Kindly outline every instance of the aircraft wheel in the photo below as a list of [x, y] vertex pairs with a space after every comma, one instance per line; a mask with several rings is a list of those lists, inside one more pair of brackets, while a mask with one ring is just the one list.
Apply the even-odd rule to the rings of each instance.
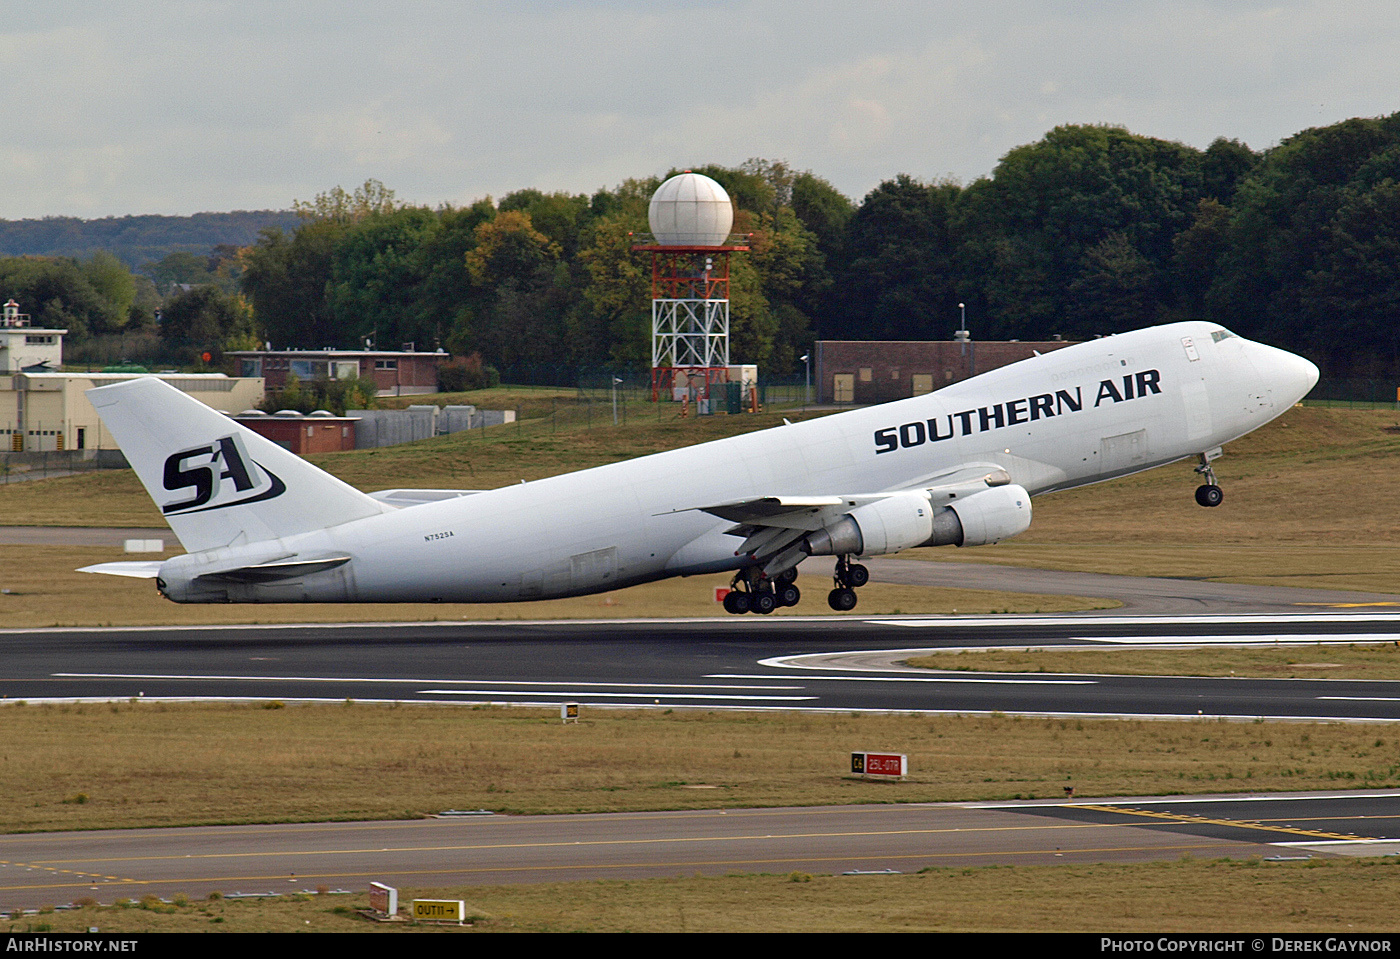
[[858, 588], [866, 585], [869, 581], [869, 570], [863, 565], [857, 564], [853, 564], [848, 566], [845, 577], [847, 585], [852, 588]]
[[799, 588], [790, 583], [779, 585], [776, 591], [776, 597], [779, 606], [786, 607], [791, 607], [795, 606], [799, 603], [801, 595]]
[[724, 597], [723, 604], [725, 611], [732, 614], [740, 614], [747, 613], [750, 608], [750, 603], [748, 594], [736, 590], [732, 590]]
[[797, 567], [793, 567], [779, 574], [776, 578], [776, 582], [780, 584], [788, 584], [794, 582], [798, 575]]
[[751, 611], [763, 615], [771, 614], [778, 607], [778, 600], [774, 593], [768, 590], [763, 590], [753, 595], [751, 602]]
[[1219, 486], [1212, 484], [1206, 484], [1197, 488], [1195, 495], [1196, 502], [1203, 507], [1218, 507], [1223, 500], [1223, 491]]
[[829, 606], [834, 610], [844, 612], [854, 609], [857, 604], [857, 598], [854, 590], [847, 588], [832, 589], [828, 597]]

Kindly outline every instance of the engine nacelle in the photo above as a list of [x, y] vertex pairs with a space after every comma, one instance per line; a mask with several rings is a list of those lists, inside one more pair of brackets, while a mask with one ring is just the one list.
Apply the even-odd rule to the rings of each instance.
[[807, 535], [804, 546], [810, 555], [880, 555], [920, 546], [956, 545], [961, 546], [987, 545], [1018, 534], [1029, 527], [1032, 513], [1029, 493], [1020, 485], [1004, 485], [974, 493], [947, 506], [934, 507], [925, 491], [900, 493], [857, 508], [831, 525]]
[[979, 492], [951, 504], [947, 509], [956, 514], [961, 528], [961, 535], [954, 543], [959, 546], [975, 546], [992, 544], [1025, 531], [1031, 523], [1032, 511], [1030, 494], [1021, 486], [1010, 484]]

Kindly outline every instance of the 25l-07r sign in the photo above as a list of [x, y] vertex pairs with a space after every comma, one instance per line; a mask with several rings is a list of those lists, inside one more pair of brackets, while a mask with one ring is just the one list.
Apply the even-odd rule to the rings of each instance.
[[907, 775], [907, 756], [903, 754], [892, 754], [868, 752], [852, 752], [851, 757], [851, 773], [858, 775], [882, 778], [902, 778]]

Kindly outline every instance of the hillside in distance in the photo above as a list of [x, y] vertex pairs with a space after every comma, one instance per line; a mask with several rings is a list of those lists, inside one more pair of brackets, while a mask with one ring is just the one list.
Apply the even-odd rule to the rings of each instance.
[[246, 246], [255, 242], [263, 229], [276, 228], [291, 232], [303, 221], [290, 209], [199, 213], [189, 216], [133, 215], [85, 220], [75, 217], [60, 216], [17, 220], [0, 220], [0, 256], [64, 256], [84, 258], [103, 250], [120, 259], [129, 269], [136, 269], [176, 251], [204, 255], [218, 245]]

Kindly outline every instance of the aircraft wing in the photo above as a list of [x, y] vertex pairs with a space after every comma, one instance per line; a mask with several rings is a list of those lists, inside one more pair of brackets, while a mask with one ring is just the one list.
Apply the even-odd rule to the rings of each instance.
[[914, 490], [926, 492], [934, 503], [950, 501], [990, 487], [1006, 485], [1011, 479], [1004, 470], [994, 464], [974, 464], [936, 475], [911, 487], [875, 493], [848, 494], [824, 496], [764, 496], [692, 508], [739, 524], [731, 533], [735, 535], [747, 535], [745, 528], [780, 528], [796, 530], [814, 530], [826, 525], [830, 520], [854, 508]]
[[826, 528], [854, 509], [889, 498], [917, 492], [927, 497], [931, 507], [946, 504], [986, 489], [1010, 484], [1010, 476], [995, 464], [970, 464], [926, 479], [914, 487], [880, 492], [823, 496], [765, 496], [691, 508], [736, 523], [725, 533], [745, 539], [734, 555], [749, 555], [757, 558], [776, 557], [768, 566], [778, 569], [794, 564], [804, 554], [801, 544], [805, 535]]
[[[812, 497], [808, 496], [765, 496], [693, 508], [739, 524], [763, 526], [776, 526], [798, 529], [812, 529], [812, 517], [820, 515], [830, 509], [846, 505], [846, 498], [839, 496]], [[848, 507], [856, 505], [854, 498]]]

